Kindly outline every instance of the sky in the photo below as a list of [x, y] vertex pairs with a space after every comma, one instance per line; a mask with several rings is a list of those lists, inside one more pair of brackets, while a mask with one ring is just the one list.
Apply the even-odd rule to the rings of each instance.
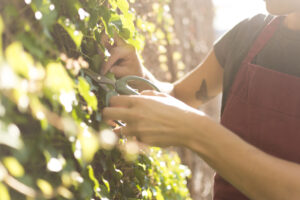
[[230, 29], [234, 26], [239, 22], [248, 17], [254, 16], [255, 14], [262, 13], [267, 13], [265, 9], [265, 4], [263, 0], [213, 0], [213, 2], [215, 6], [215, 20], [214, 25], [217, 31], [222, 31], [222, 32]]

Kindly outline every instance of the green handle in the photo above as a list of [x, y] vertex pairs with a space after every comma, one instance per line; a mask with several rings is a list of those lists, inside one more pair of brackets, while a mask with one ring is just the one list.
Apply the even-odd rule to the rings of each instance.
[[127, 82], [135, 80], [143, 82], [150, 86], [157, 91], [161, 92], [160, 91], [153, 83], [143, 78], [136, 76], [125, 76], [125, 77], [118, 79], [115, 84], [115, 91], [111, 91], [107, 92], [105, 102], [106, 106], [109, 106], [109, 102], [111, 97], [119, 94], [124, 95], [139, 95], [139, 93], [128, 85]]
[[139, 93], [129, 86], [128, 85], [127, 83], [130, 81], [140, 81], [145, 83], [150, 86], [155, 90], [160, 92], [160, 90], [151, 82], [150, 81], [140, 77], [136, 76], [126, 76], [117, 80], [115, 84], [115, 88], [118, 93], [125, 95], [139, 95]]

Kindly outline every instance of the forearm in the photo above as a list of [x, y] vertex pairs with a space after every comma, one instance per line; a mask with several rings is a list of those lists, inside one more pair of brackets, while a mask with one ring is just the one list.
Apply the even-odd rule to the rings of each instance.
[[173, 89], [174, 89], [174, 85], [172, 83], [164, 82], [157, 80], [154, 76], [149, 70], [144, 67], [143, 68], [144, 74], [146, 79], [147, 79], [154, 83], [161, 91], [162, 92], [169, 94], [172, 96], [174, 96]]
[[[189, 89], [187, 88], [184, 90], [182, 89], [180, 84], [177, 83], [181, 81], [181, 80], [178, 81], [174, 83], [163, 82], [156, 79], [151, 72], [144, 67], [144, 70], [145, 78], [149, 80], [155, 84], [161, 91], [170, 95], [183, 102], [192, 107], [197, 108], [202, 104], [206, 103], [208, 101], [214, 97], [208, 97], [207, 93], [205, 92], [198, 92], [199, 94], [199, 98], [202, 100], [196, 100], [193, 98], [187, 98], [192, 95], [190, 95], [183, 92], [182, 91], [185, 91]], [[142, 90], [151, 89], [148, 85], [140, 85], [138, 90]]]
[[[176, 98], [177, 99], [182, 101], [188, 105], [196, 108], [200, 105], [198, 100], [195, 104], [189, 100], [194, 98], [186, 98], [191, 95], [183, 94], [181, 93], [183, 93], [178, 82], [182, 81], [183, 80], [179, 80], [175, 83], [173, 83], [163, 82], [156, 79], [151, 72], [144, 67], [144, 70], [145, 78], [149, 80], [155, 84], [161, 91], [170, 95]], [[202, 103], [204, 103], [210, 100], [210, 98], [206, 98], [207, 96], [208, 95], [204, 92], [202, 92], [200, 97], [202, 101]], [[150, 86], [146, 86], [147, 87], [146, 89], [144, 85], [142, 90], [149, 89], [149, 87]], [[187, 87], [184, 91], [188, 90], [188, 88]]]
[[[186, 145], [202, 157], [224, 178], [251, 199], [259, 200], [260, 199], [264, 200], [268, 199], [277, 200], [287, 199], [292, 200], [300, 199], [300, 165], [282, 160], [269, 155], [252, 146], [245, 142], [233, 133], [222, 126], [212, 121], [205, 117], [197, 116], [191, 120], [191, 136]], [[199, 126], [200, 120], [202, 124]], [[193, 127], [196, 123], [197, 127]], [[194, 130], [198, 130], [197, 131], [193, 133]]]

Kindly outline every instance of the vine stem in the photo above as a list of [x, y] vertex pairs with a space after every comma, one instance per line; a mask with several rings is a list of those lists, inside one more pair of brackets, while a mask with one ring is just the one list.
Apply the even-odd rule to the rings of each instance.
[[1, 162], [0, 163], [0, 172], [3, 176], [3, 180], [2, 181], [11, 188], [24, 195], [30, 197], [35, 198], [39, 195], [38, 194], [35, 190], [28, 186], [20, 182], [16, 179], [8, 174], [7, 170], [5, 168]]
[[8, 172], [1, 162], [0, 163], [0, 175], [3, 176], [1, 181], [7, 185], [7, 186], [24, 195], [24, 196], [36, 199], [38, 198], [48, 199], [52, 199], [59, 194], [58, 189], [55, 189], [51, 195], [46, 195], [40, 192], [39, 192], [32, 188], [26, 185], [19, 181], [8, 173]]

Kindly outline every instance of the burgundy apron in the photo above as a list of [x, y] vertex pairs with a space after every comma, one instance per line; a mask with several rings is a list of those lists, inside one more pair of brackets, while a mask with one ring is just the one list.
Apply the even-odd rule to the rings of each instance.
[[[284, 18], [278, 17], [272, 20], [264, 29], [258, 37], [242, 64], [231, 88], [230, 92], [221, 120], [222, 125], [229, 129], [239, 136], [244, 140], [271, 155], [300, 164], [300, 78], [298, 77], [275, 71], [251, 63], [254, 58], [263, 48], [278, 28]], [[246, 197], [218, 175], [215, 176], [214, 200], [246, 200]]]

